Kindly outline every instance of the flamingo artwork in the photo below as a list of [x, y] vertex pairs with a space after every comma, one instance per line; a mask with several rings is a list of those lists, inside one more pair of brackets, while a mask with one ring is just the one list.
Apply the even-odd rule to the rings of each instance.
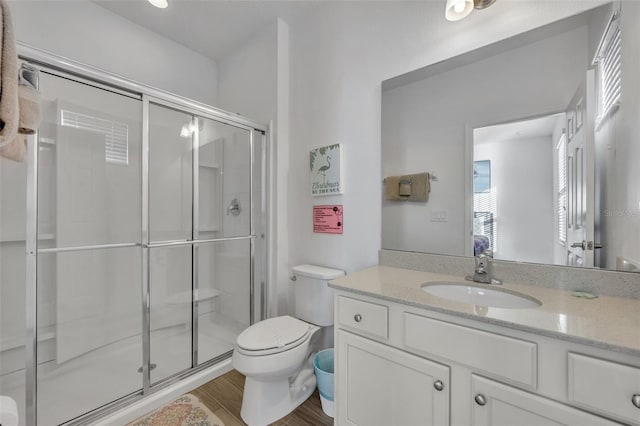
[[341, 144], [335, 144], [316, 148], [310, 151], [309, 161], [309, 165], [312, 178], [311, 181], [311, 194], [315, 196], [330, 195], [341, 194], [340, 172], [341, 168]]
[[321, 166], [318, 170], [319, 173], [323, 174], [324, 178], [324, 183], [326, 183], [326, 172], [330, 169], [331, 165], [330, 161], [332, 157], [328, 156], [327, 157], [327, 165]]

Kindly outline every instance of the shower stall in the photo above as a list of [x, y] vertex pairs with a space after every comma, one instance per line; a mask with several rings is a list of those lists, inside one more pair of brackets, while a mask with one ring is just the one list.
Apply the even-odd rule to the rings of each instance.
[[265, 300], [266, 127], [247, 119], [30, 48], [21, 47], [21, 60], [38, 69], [43, 121], [36, 135], [28, 137], [27, 160], [22, 164], [0, 159], [0, 394], [12, 396], [18, 403], [22, 425], [80, 424], [128, 404], [230, 357], [238, 333], [263, 316]]

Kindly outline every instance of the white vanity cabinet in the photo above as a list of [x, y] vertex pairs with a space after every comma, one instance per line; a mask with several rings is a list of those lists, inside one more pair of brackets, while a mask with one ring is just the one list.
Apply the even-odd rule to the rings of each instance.
[[476, 375], [472, 375], [472, 391], [470, 395], [470, 401], [472, 408], [472, 419], [471, 424], [475, 426], [511, 426], [515, 425], [546, 426], [564, 425], [595, 426], [610, 426], [619, 424], [566, 405]]
[[456, 426], [469, 425], [604, 425], [627, 424], [640, 426], [640, 408], [635, 406], [634, 395], [640, 395], [640, 359], [634, 356], [496, 325], [350, 292], [338, 290], [335, 297], [335, 323], [336, 355], [335, 377], [336, 425], [452, 425]]
[[448, 367], [373, 341], [342, 330], [338, 330], [336, 344], [338, 360], [342, 373], [336, 376], [340, 397], [337, 424], [346, 425], [388, 426], [393, 425], [449, 425], [449, 371]]
[[336, 299], [336, 334], [335, 338], [336, 354], [336, 367], [343, 373], [335, 373], [336, 389], [340, 391], [336, 424], [347, 425], [385, 426], [394, 425], [449, 425], [449, 367], [374, 341], [386, 342], [389, 335], [389, 309], [387, 305], [339, 295]]

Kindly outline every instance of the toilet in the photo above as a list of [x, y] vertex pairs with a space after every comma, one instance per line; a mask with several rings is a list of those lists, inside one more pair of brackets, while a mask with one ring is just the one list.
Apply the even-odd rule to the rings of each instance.
[[295, 318], [291, 316], [281, 316], [267, 319], [253, 324], [238, 336], [234, 350], [232, 362], [235, 369], [246, 376], [240, 417], [250, 426], [267, 425], [289, 414], [312, 394], [316, 386], [313, 364], [313, 357], [320, 348], [318, 343], [322, 327], [332, 326], [334, 321], [333, 312], [333, 293], [327, 281], [344, 275], [344, 271], [312, 265], [301, 265], [293, 268], [293, 282], [295, 298]]

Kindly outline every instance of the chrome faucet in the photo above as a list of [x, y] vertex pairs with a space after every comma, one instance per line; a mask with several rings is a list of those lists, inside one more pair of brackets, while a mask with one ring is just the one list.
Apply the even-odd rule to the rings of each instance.
[[493, 284], [498, 285], [503, 283], [501, 281], [493, 277], [493, 254], [491, 250], [486, 250], [475, 257], [475, 270], [473, 276], [466, 276], [465, 279], [470, 281], [487, 284]]

